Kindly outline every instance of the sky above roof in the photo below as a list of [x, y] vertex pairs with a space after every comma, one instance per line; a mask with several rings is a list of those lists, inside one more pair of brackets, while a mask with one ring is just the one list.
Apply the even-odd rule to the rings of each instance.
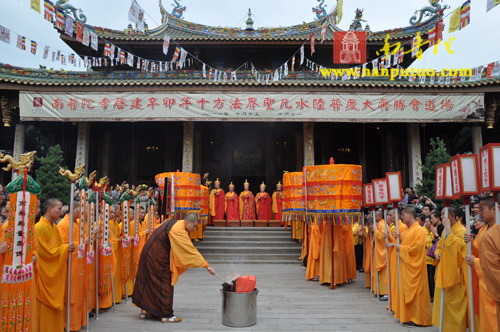
[[[458, 68], [470, 68], [500, 59], [500, 43], [496, 42], [496, 32], [500, 30], [500, 5], [486, 13], [486, 0], [471, 0], [471, 24], [460, 31], [451, 34], [447, 33], [451, 11], [462, 4], [464, 0], [445, 0], [443, 3], [452, 7], [445, 12], [443, 40], [447, 41], [449, 37], [455, 37], [450, 48], [455, 53], [449, 54], [442, 42], [434, 55], [433, 49], [426, 51], [421, 60], [414, 62], [413, 67], [439, 69], [451, 67]], [[180, 0], [181, 5], [186, 6], [185, 20], [201, 24], [244, 28], [247, 17], [248, 8], [252, 8], [254, 27], [272, 27], [293, 25], [313, 21], [316, 17], [311, 8], [320, 4], [315, 0]], [[13, 31], [26, 37], [26, 51], [16, 48], [16, 34], [11, 34], [11, 44], [0, 43], [0, 62], [18, 66], [38, 68], [39, 64], [51, 68], [60, 69], [62, 65], [51, 61], [51, 54], [47, 60], [42, 59], [44, 45], [50, 46], [52, 50], [59, 50], [67, 54], [74, 52], [59, 38], [58, 33], [51, 24], [43, 19], [43, 11], [39, 14], [30, 9], [30, 0], [17, 1], [0, 1], [0, 24]], [[344, 0], [344, 16], [338, 27], [346, 31], [353, 19], [356, 8], [364, 8], [363, 19], [370, 25], [372, 32], [409, 26], [409, 19], [415, 11], [429, 5], [427, 0], [410, 0], [403, 5], [399, 0]], [[128, 25], [129, 0], [69, 0], [72, 5], [82, 9], [87, 17], [88, 24], [121, 30]], [[157, 0], [136, 0], [146, 10], [146, 21], [151, 29], [162, 23]], [[30, 42], [31, 38], [39, 44], [36, 56], [30, 53]], [[328, 13], [336, 6], [336, 0], [324, 0]], [[174, 0], [163, 0], [163, 5], [170, 13], [173, 7]], [[75, 70], [71, 64], [64, 69]], [[332, 67], [334, 64], [323, 64]]]

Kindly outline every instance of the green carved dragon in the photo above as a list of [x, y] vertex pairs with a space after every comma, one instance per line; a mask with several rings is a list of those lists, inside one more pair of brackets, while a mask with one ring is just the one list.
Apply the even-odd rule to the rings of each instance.
[[411, 17], [409, 21], [412, 26], [416, 25], [420, 23], [424, 17], [430, 17], [423, 23], [426, 23], [432, 20], [439, 15], [439, 11], [443, 8], [439, 3], [440, 0], [429, 0], [430, 6], [425, 7], [420, 10], [415, 11], [414, 15]]
[[81, 9], [78, 9], [67, 2], [70, 0], [58, 0], [55, 5], [59, 7], [63, 10], [65, 14], [69, 14], [72, 13], [75, 20], [83, 24], [86, 23], [87, 18], [86, 17]]

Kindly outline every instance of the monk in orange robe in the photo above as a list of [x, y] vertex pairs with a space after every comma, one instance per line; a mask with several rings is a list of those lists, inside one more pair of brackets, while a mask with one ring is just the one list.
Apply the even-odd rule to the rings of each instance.
[[247, 180], [246, 180], [244, 184], [244, 191], [241, 192], [239, 196], [240, 198], [239, 206], [240, 212], [240, 220], [255, 220], [255, 204], [253, 192], [249, 191], [249, 184]]
[[385, 240], [385, 222], [383, 218], [383, 211], [380, 209], [375, 212], [376, 228], [374, 235], [375, 244], [374, 253], [374, 272], [372, 278], [373, 279], [372, 286], [376, 295], [377, 293], [377, 283], [376, 281], [378, 273], [378, 294], [381, 295], [381, 301], [388, 301], [387, 264], [387, 256]]
[[[70, 317], [71, 321], [70, 326], [70, 331], [79, 331], [82, 327], [86, 325], [86, 317], [87, 295], [85, 275], [86, 256], [79, 257], [78, 249], [72, 253], [71, 280], [71, 300]], [[80, 245], [80, 223], [82, 222], [79, 217], [80, 215], [80, 205], [78, 200], [73, 203], [73, 222], [72, 241], [76, 246]], [[70, 217], [69, 213], [58, 223], [57, 227], [64, 243], [69, 243], [69, 231]], [[65, 304], [64, 313], [66, 313], [67, 303], [67, 297], [65, 297]]]
[[5, 237], [5, 231], [8, 226], [8, 222], [5, 222], [0, 229], [0, 280], [1, 280], [3, 273], [3, 269], [5, 261], [5, 255], [7, 247], [7, 245]]
[[255, 200], [257, 215], [257, 219], [260, 220], [266, 220], [269, 224], [269, 220], [271, 219], [272, 206], [271, 208], [271, 198], [267, 192], [265, 192], [266, 186], [263, 182], [260, 186], [260, 192], [256, 195]]
[[233, 183], [231, 182], [229, 186], [229, 192], [226, 194], [225, 199], [225, 205], [226, 219], [227, 221], [232, 220], [238, 220], [240, 219], [239, 212], [239, 200], [238, 196], [234, 191], [235, 187]]
[[373, 219], [369, 218], [366, 223], [365, 227], [362, 227], [361, 235], [363, 236], [363, 240], [365, 244], [364, 249], [364, 256], [363, 267], [365, 275], [365, 288], [371, 288], [371, 265], [372, 257], [373, 237], [373, 233], [372, 229], [373, 225]]
[[69, 244], [65, 244], [61, 237], [55, 222], [61, 217], [62, 203], [56, 199], [49, 199], [43, 204], [42, 211], [43, 215], [35, 226], [34, 231], [36, 239], [34, 247], [36, 257], [35, 268], [36, 293], [35, 326], [35, 331], [45, 332], [64, 331], [64, 305], [65, 289], [67, 274], [67, 267], [68, 255], [76, 250], [73, 243]]
[[276, 186], [277, 190], [273, 193], [272, 198], [272, 211], [274, 214], [274, 220], [278, 220], [281, 221], [282, 226], [286, 224], [285, 223], [282, 216], [283, 200], [283, 199], [282, 185], [280, 181]]
[[485, 282], [489, 291], [496, 302], [497, 312], [497, 321], [499, 329], [500, 327], [500, 227], [497, 225], [487, 232], [483, 237], [481, 246], [480, 259], [481, 266]]
[[115, 260], [115, 268], [113, 276], [115, 299], [115, 303], [117, 304], [121, 303], [122, 296], [121, 289], [121, 273], [120, 269], [122, 265], [122, 239], [120, 223], [121, 217], [121, 210], [119, 204], [115, 204], [110, 207], [109, 218], [109, 230], [110, 234], [109, 241], [112, 245], [112, 249], [114, 254]]
[[[394, 209], [390, 209], [387, 213], [387, 221], [389, 225], [388, 238], [388, 243], [393, 245], [388, 246], [389, 252], [389, 268], [390, 280], [391, 282], [389, 291], [390, 291], [391, 306], [390, 310], [394, 313], [396, 319], [399, 319], [400, 315], [400, 310], [399, 306], [400, 302], [399, 289], [398, 277], [397, 254], [394, 245], [397, 242], [395, 236], [396, 232], [395, 217], [395, 213]], [[401, 235], [407, 230], [407, 226], [400, 220], [398, 221], [399, 233]]]
[[220, 188], [220, 182], [218, 178], [214, 183], [215, 188], [211, 190], [209, 200], [209, 207], [210, 215], [212, 216], [212, 220], [224, 220], [225, 202], [225, 195], [224, 190]]
[[308, 251], [308, 255], [306, 275], [306, 279], [312, 280], [316, 281], [319, 280], [320, 264], [320, 254], [321, 230], [319, 225], [315, 222], [313, 222], [310, 227], [309, 246]]
[[401, 237], [401, 243], [395, 245], [396, 250], [400, 252], [401, 274], [401, 293], [400, 316], [400, 321], [408, 325], [429, 326], [432, 324], [430, 296], [428, 286], [426, 260], [425, 261], [426, 249], [426, 233], [416, 220], [416, 208], [408, 206], [402, 211], [402, 219], [408, 228]]
[[173, 296], [174, 286], [181, 274], [185, 272], [187, 268], [205, 267], [211, 275], [216, 275], [214, 271], [193, 245], [189, 238], [188, 233], [194, 230], [199, 222], [195, 214], [190, 214], [183, 220], [173, 219], [162, 224], [152, 235], [148, 240], [142, 252], [138, 268], [135, 287], [133, 295], [133, 303], [144, 311], [140, 318], [145, 318], [149, 315], [159, 318], [165, 323], [179, 323], [182, 319], [173, 315]]
[[346, 255], [345, 241], [344, 237], [345, 235], [343, 231], [344, 226], [340, 225], [333, 225], [334, 235], [333, 251], [334, 257], [334, 277], [333, 283], [336, 285], [344, 284], [349, 282], [348, 268], [347, 264]]
[[[472, 242], [472, 255], [466, 255], [466, 261], [468, 265], [473, 266], [477, 274], [479, 282], [479, 301], [478, 330], [481, 332], [491, 331], [492, 332], [498, 332], [496, 303], [486, 285], [485, 279], [481, 265], [480, 257], [481, 253], [481, 244], [483, 236], [493, 228], [497, 227], [495, 224], [495, 205], [492, 197], [487, 197], [480, 202], [479, 207], [481, 217], [487, 224], [483, 227], [482, 227], [477, 236]], [[471, 241], [471, 237], [465, 233], [464, 238], [465, 242]]]
[[351, 225], [343, 225], [342, 230], [345, 260], [346, 272], [349, 284], [353, 279], [356, 279], [356, 262], [354, 244], [353, 230]]
[[321, 232], [320, 248], [319, 267], [319, 280], [320, 284], [332, 284], [332, 279], [331, 275], [332, 271], [332, 256], [333, 252], [332, 243], [332, 226], [327, 224], [323, 224], [320, 228]]

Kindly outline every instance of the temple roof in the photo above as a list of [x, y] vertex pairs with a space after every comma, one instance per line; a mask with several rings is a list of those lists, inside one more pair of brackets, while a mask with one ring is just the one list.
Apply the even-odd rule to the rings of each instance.
[[310, 71], [304, 71], [292, 73], [276, 82], [270, 81], [266, 85], [263, 78], [259, 84], [250, 71], [238, 71], [237, 81], [217, 82], [203, 77], [201, 71], [193, 70], [177, 70], [173, 72], [161, 73], [152, 73], [141, 71], [115, 71], [110, 73], [102, 72], [75, 72], [46, 70], [14, 67], [0, 63], [0, 83], [19, 85], [23, 85], [27, 87], [59, 87], [63, 88], [78, 87], [121, 87], [132, 86], [136, 87], [143, 86], [149, 87], [158, 86], [168, 86], [172, 87], [179, 86], [227, 86], [247, 86], [274, 87], [278, 86], [291, 87], [326, 87], [330, 86], [341, 87], [358, 87], [379, 88], [388, 87], [420, 89], [425, 88], [452, 90], [456, 88], [476, 88], [490, 86], [500, 86], [500, 77], [486, 79], [485, 73], [481, 80], [471, 82], [467, 80], [463, 82], [458, 82], [447, 85], [436, 82], [432, 83], [419, 84], [418, 80], [413, 83], [405, 79], [396, 79], [392, 81], [387, 78], [364, 78], [348, 80], [332, 80], [323, 78], [320, 74]]
[[[239, 40], [252, 41], [266, 40], [289, 41], [297, 40], [302, 41], [308, 40], [313, 32], [319, 38], [324, 20], [324, 19], [292, 26], [284, 27], [260, 28], [248, 31], [244, 29], [232, 27], [217, 27], [198, 24], [180, 19], [169, 14], [163, 7], [160, 0], [160, 6], [162, 14], [162, 25], [156, 28], [147, 30], [144, 34], [129, 27], [123, 30], [115, 30], [95, 26], [87, 25], [87, 27], [95, 31], [98, 36], [110, 41], [163, 41], [165, 34], [178, 41], [235, 41]], [[378, 42], [384, 40], [388, 34], [392, 40], [413, 38], [418, 32], [428, 33], [426, 31], [436, 23], [437, 18], [428, 22], [406, 27], [375, 32], [369, 32], [368, 37], [368, 41]], [[342, 31], [335, 23], [335, 19], [337, 14], [337, 8], [334, 8], [325, 18], [328, 23], [328, 28], [325, 36], [325, 40], [333, 40], [333, 35], [335, 31]]]

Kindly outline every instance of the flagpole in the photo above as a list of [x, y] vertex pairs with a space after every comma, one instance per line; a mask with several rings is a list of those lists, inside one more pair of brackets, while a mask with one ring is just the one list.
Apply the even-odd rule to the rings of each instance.
[[[99, 238], [97, 234], [96, 233], [95, 254], [95, 295], [96, 299], [95, 318], [97, 321], [99, 318], [99, 295], [98, 291], [99, 285], [98, 286], [99, 266], [99, 253], [100, 249], [99, 242]], [[97, 184], [94, 188], [96, 197], [95, 211], [96, 217], [95, 221], [96, 225], [99, 224], [99, 190], [97, 186]], [[99, 233], [101, 233], [101, 230], [99, 226]]]
[[[388, 307], [390, 311], [391, 305], [391, 300], [390, 289], [391, 285], [390, 281], [389, 260], [389, 250], [386, 246], [386, 264], [387, 275], [388, 295], [387, 293], [388, 299]], [[384, 216], [385, 230], [385, 236], [386, 234], [385, 242], [387, 246], [388, 243], [388, 237], [387, 239], [388, 233], [387, 212], [387, 207], [385, 204], [383, 207]]]
[[[75, 168], [75, 172], [73, 174], [71, 171], [60, 168], [59, 172], [63, 177], [67, 177], [71, 180], [70, 193], [70, 208], [69, 229], [68, 244], [71, 245], [73, 241], [72, 242], [73, 230], [73, 222], [74, 214], [73, 216], [74, 203], [74, 199], [75, 181], [79, 179], [83, 175], [83, 171], [85, 167], [85, 165]], [[71, 279], [72, 257], [73, 253], [71, 251], [68, 256], [67, 285], [67, 302], [66, 325], [66, 329], [70, 331], [71, 319]]]

